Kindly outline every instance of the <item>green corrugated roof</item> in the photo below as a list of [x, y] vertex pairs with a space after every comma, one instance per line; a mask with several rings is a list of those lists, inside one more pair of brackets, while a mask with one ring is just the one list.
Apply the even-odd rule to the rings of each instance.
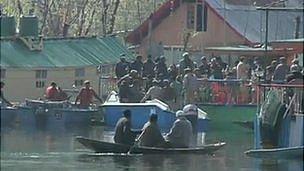
[[93, 37], [89, 38], [77, 38], [55, 39], [45, 39], [43, 45], [43, 51], [31, 51], [19, 40], [1, 40], [1, 67], [8, 68], [40, 68], [63, 67], [79, 67], [97, 65], [104, 64], [113, 64], [119, 61], [120, 54], [125, 53], [127, 59], [134, 59], [133, 54], [129, 51], [122, 44], [117, 38], [113, 37], [106, 37], [102, 38]]

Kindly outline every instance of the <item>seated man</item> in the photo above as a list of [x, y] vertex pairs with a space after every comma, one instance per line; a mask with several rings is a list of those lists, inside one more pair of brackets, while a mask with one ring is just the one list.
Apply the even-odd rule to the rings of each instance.
[[165, 143], [165, 141], [163, 137], [157, 124], [158, 117], [157, 114], [151, 114], [149, 120], [144, 126], [142, 130], [142, 132], [136, 141], [139, 141], [139, 145], [141, 146], [154, 147], [163, 147]]
[[131, 130], [131, 111], [129, 110], [125, 110], [123, 113], [124, 116], [118, 120], [118, 121], [115, 128], [114, 142], [128, 145], [132, 145], [133, 144], [135, 139], [138, 132], [134, 131]]
[[186, 119], [183, 111], [180, 110], [176, 112], [176, 115], [177, 119], [174, 123], [173, 126], [170, 131], [166, 136], [165, 138], [170, 144], [173, 148], [186, 148], [190, 146], [192, 138], [192, 126], [190, 121]]
[[51, 82], [50, 86], [48, 87], [47, 88], [45, 94], [45, 98], [48, 100], [53, 101], [57, 101], [59, 93], [57, 88], [57, 84], [55, 82]]

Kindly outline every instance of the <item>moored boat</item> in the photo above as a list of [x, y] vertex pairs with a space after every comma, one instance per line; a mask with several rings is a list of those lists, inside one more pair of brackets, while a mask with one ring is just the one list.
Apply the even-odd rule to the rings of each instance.
[[[132, 126], [134, 129], [138, 129], [142, 128], [145, 123], [147, 122], [151, 113], [158, 113], [158, 124], [161, 129], [169, 129], [172, 125], [176, 119], [175, 113], [170, 110], [168, 105], [156, 99], [149, 101], [145, 103], [120, 103], [117, 94], [113, 91], [109, 96], [109, 97], [106, 101], [102, 106], [104, 112], [104, 116], [105, 124], [108, 126], [114, 127], [118, 121], [122, 116], [123, 111], [127, 109], [131, 110], [132, 114]], [[207, 132], [209, 118], [207, 117], [207, 113], [200, 109], [199, 108], [198, 123], [198, 130], [201, 132]]]
[[267, 85], [265, 84], [260, 87], [271, 87], [266, 97], [266, 99], [258, 110], [254, 123], [254, 149], [245, 152], [248, 156], [258, 158], [287, 159], [303, 159], [304, 145], [303, 136], [303, 122], [304, 118], [303, 111], [303, 85]]
[[222, 142], [218, 143], [205, 145], [196, 147], [188, 148], [160, 148], [150, 147], [132, 146], [116, 143], [108, 142], [86, 138], [79, 136], [75, 139], [87, 148], [97, 153], [125, 153], [129, 152], [133, 154], [209, 154], [214, 152], [225, 146], [226, 143]]
[[13, 127], [14, 123], [16, 120], [17, 112], [17, 108], [4, 106], [1, 106], [1, 130], [8, 128], [9, 128]]
[[25, 104], [18, 107], [17, 119], [21, 128], [30, 131], [40, 130], [59, 131], [63, 131], [68, 128], [83, 127], [87, 127], [94, 122], [94, 123], [98, 122], [103, 123], [103, 117], [101, 109], [97, 108], [93, 108], [81, 109], [65, 101], [65, 102], [34, 100], [26, 100]]

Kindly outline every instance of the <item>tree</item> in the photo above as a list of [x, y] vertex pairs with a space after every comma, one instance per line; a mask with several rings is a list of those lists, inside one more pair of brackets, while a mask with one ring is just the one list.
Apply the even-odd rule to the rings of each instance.
[[16, 17], [17, 23], [19, 20], [19, 16], [24, 15], [28, 15], [32, 13], [38, 17], [39, 21], [39, 34], [46, 36], [56, 37], [76, 36], [99, 35], [103, 36], [112, 34], [124, 30], [122, 31], [132, 30], [142, 23], [154, 10], [154, 5], [163, 3], [166, 0], [138, 0], [134, 1], [132, 0], [8, 0], [0, 0], [0, 4], [3, 8], [3, 13], [7, 15], [11, 15]]

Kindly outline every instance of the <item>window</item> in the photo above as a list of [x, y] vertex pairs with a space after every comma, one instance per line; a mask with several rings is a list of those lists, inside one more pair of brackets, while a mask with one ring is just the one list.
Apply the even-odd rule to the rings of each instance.
[[188, 6], [187, 15], [187, 28], [190, 29], [194, 29], [195, 21], [195, 9], [194, 4], [193, 6], [192, 4]]
[[39, 80], [41, 81], [36, 81], [36, 88], [44, 88], [45, 86], [45, 81], [43, 81]]
[[207, 11], [208, 9], [206, 4], [204, 3], [198, 3], [196, 7], [196, 31], [207, 31], [207, 15], [208, 11]]
[[47, 77], [47, 70], [36, 70], [36, 79], [46, 79]]
[[36, 85], [35, 83], [36, 88], [44, 88], [45, 86], [45, 84], [47, 76], [47, 70], [36, 70], [35, 73], [36, 81]]
[[84, 77], [85, 75], [85, 69], [83, 68], [77, 68], [79, 69], [75, 69], [75, 77]]
[[1, 79], [7, 78], [6, 77], [6, 70], [4, 69], [2, 69], [0, 70], [1, 74]]
[[77, 87], [82, 86], [84, 81], [83, 79], [79, 79], [74, 81], [74, 85]]
[[78, 68], [76, 69], [75, 70], [75, 78], [76, 78], [74, 82], [74, 85], [77, 87], [82, 86], [84, 81], [85, 73], [85, 68]]

